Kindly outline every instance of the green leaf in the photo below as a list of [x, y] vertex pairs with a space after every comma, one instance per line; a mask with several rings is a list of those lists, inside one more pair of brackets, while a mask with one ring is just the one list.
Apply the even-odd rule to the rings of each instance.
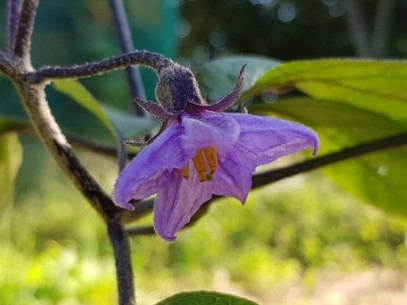
[[217, 292], [201, 291], [196, 291], [194, 292], [184, 292], [176, 294], [156, 304], [157, 305], [220, 305], [257, 305], [254, 302], [243, 298], [228, 294], [221, 293]]
[[100, 122], [106, 127], [109, 132], [117, 138], [116, 132], [120, 132], [121, 137], [124, 139], [133, 139], [141, 136], [150, 133], [153, 128], [157, 126], [157, 122], [150, 118], [145, 118], [135, 117], [135, 116], [102, 104], [92, 96], [92, 95], [82, 84], [75, 80], [58, 80], [53, 83], [55, 88], [60, 92], [65, 94], [80, 105], [88, 110], [99, 119]]
[[116, 135], [115, 128], [110, 120], [104, 111], [100, 104], [82, 84], [75, 80], [56, 80], [52, 82], [55, 88], [55, 89], [71, 97], [71, 99], [85, 108], [95, 115], [111, 133], [112, 135]]
[[150, 118], [142, 117], [136, 117], [132, 114], [127, 113], [117, 109], [104, 105], [103, 108], [107, 114], [109, 118], [120, 132], [123, 139], [127, 140], [131, 139], [135, 139], [145, 135], [151, 133], [152, 129], [158, 126], [157, 121]]
[[244, 93], [242, 99], [246, 100], [258, 95], [264, 91], [273, 89], [279, 91], [294, 87], [316, 99], [328, 101], [337, 101], [375, 112], [379, 112], [407, 127], [407, 92], [403, 88], [407, 88], [407, 63], [398, 61], [329, 60], [313, 60], [309, 61], [297, 61], [284, 64], [272, 69], [265, 74], [248, 90]]
[[[315, 129], [320, 137], [321, 147], [318, 155], [322, 155], [366, 142], [405, 132], [405, 129], [396, 122], [381, 114], [337, 102], [330, 102], [314, 100], [306, 97], [299, 98], [286, 98], [272, 104], [263, 104], [250, 108], [255, 112], [272, 114], [300, 122]], [[380, 208], [386, 212], [407, 217], [407, 192], [404, 192], [407, 188], [407, 147], [403, 146], [355, 158], [325, 167], [322, 172], [343, 189], [365, 202]]]
[[238, 78], [239, 72], [243, 65], [247, 65], [244, 88], [248, 88], [254, 85], [259, 78], [267, 71], [275, 67], [281, 63], [278, 61], [258, 56], [234, 56], [218, 59], [207, 63], [197, 75], [198, 80], [204, 95], [212, 102], [220, 99], [227, 95], [233, 89]]
[[7, 133], [0, 136], [0, 215], [5, 211], [12, 201], [12, 197], [14, 188], [14, 182], [22, 161], [22, 148], [19, 142], [18, 138], [15, 133]]

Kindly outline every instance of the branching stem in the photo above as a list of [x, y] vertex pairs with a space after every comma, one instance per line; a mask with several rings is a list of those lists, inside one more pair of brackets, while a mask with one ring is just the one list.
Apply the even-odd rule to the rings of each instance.
[[159, 72], [165, 67], [174, 64], [172, 61], [159, 54], [146, 51], [138, 51], [118, 56], [108, 59], [76, 66], [64, 67], [46, 67], [30, 73], [28, 73], [24, 76], [26, 81], [33, 83], [40, 83], [55, 79], [75, 79], [100, 75], [112, 71], [125, 68], [134, 65], [145, 66], [153, 69]]
[[15, 41], [14, 48], [12, 53], [17, 57], [23, 59], [26, 63], [30, 62], [30, 55], [32, 36], [34, 22], [39, 0], [23, 0], [21, 7], [20, 17], [19, 18], [17, 31], [15, 37]]

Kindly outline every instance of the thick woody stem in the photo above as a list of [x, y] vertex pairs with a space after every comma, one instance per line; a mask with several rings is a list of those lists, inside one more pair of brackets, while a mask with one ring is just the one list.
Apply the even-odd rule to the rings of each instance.
[[174, 64], [172, 61], [159, 54], [146, 51], [138, 51], [132, 53], [126, 54], [108, 59], [76, 66], [64, 67], [46, 67], [30, 73], [28, 73], [24, 76], [26, 80], [32, 83], [38, 83], [55, 79], [75, 79], [93, 76], [116, 70], [125, 68], [132, 65], [145, 66], [155, 70], [155, 71], [159, 72], [164, 68]]

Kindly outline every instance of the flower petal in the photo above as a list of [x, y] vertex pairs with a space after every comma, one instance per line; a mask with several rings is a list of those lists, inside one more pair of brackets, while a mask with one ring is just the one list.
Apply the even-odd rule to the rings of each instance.
[[318, 135], [313, 130], [298, 123], [288, 121], [279, 119], [262, 117], [246, 114], [236, 114], [230, 113], [226, 115], [234, 119], [240, 125], [240, 136], [235, 148], [237, 154], [242, 154], [247, 161], [256, 165], [265, 164], [270, 162], [280, 157], [308, 148], [313, 148], [313, 155], [317, 152], [319, 145]]
[[156, 140], [137, 155], [120, 174], [116, 183], [113, 195], [113, 201], [119, 206], [128, 209], [133, 209], [133, 206], [128, 203], [133, 199], [142, 199], [158, 192], [167, 181], [169, 176], [168, 172], [175, 168], [180, 168], [184, 167], [188, 160], [181, 149], [180, 140], [180, 135], [182, 132], [182, 126], [178, 123], [174, 123], [167, 128], [163, 132]]
[[195, 117], [187, 115], [184, 115], [182, 119], [182, 124], [185, 129], [182, 138], [182, 146], [186, 154], [194, 156], [196, 150], [202, 148], [213, 146], [217, 149], [218, 155], [221, 159], [225, 157], [228, 152], [232, 149], [239, 136], [240, 130], [239, 126], [234, 119], [225, 115], [225, 113], [217, 113], [206, 111], [202, 111], [199, 117]]
[[176, 237], [176, 233], [186, 225], [192, 217], [205, 202], [211, 198], [212, 194], [212, 181], [200, 182], [195, 170], [191, 170], [189, 179], [187, 180], [183, 178], [180, 170], [174, 170], [171, 174], [171, 179], [168, 180], [166, 186], [159, 191], [156, 200], [154, 208], [154, 225], [157, 234], [167, 241], [173, 241]]
[[251, 187], [252, 179], [251, 177], [253, 172], [254, 172], [255, 166], [247, 163], [246, 160], [239, 160], [240, 155], [233, 154], [233, 151], [221, 162], [219, 164], [218, 168], [215, 173], [213, 181], [213, 193], [217, 195], [225, 196], [230, 197], [234, 197], [243, 203], [245, 202]]

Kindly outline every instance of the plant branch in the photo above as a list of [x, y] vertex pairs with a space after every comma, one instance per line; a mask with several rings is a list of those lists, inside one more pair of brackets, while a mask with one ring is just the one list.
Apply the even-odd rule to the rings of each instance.
[[34, 85], [14, 80], [14, 82], [22, 100], [26, 111], [34, 127], [41, 139], [57, 161], [60, 166], [71, 179], [76, 186], [105, 220], [117, 217], [120, 210], [115, 207], [109, 196], [105, 193], [82, 165], [74, 153], [51, 113], [49, 106], [45, 97], [44, 89], [44, 85]]
[[172, 61], [159, 54], [146, 51], [138, 51], [118, 56], [108, 59], [76, 66], [64, 67], [45, 67], [33, 72], [27, 73], [24, 77], [25, 80], [34, 84], [55, 79], [64, 79], [81, 78], [94, 76], [119, 69], [123, 69], [129, 66], [134, 65], [146, 66], [155, 70], [158, 72], [165, 67], [174, 64]]
[[[120, 46], [122, 53], [129, 53], [134, 51], [134, 46], [130, 29], [124, 6], [122, 0], [109, 0], [110, 8], [111, 6], [112, 15], [118, 36]], [[139, 70], [135, 67], [127, 67], [126, 70], [126, 74], [127, 80], [132, 96], [132, 100], [137, 97], [145, 100], [145, 94], [141, 77]], [[143, 110], [134, 103], [133, 103], [137, 108], [136, 110], [138, 115], [143, 115]]]
[[17, 60], [12, 59], [8, 54], [0, 50], [0, 73], [10, 77], [16, 74], [16, 68], [15, 68], [18, 64]]
[[40, 0], [22, 0], [20, 16], [17, 31], [15, 37], [15, 42], [12, 54], [16, 56], [23, 59], [24, 61], [29, 62], [30, 53], [31, 47], [31, 41], [35, 17], [39, 1]]
[[116, 268], [116, 273], [118, 289], [119, 301], [119, 305], [136, 305], [134, 285], [134, 280], [131, 257], [131, 251], [128, 236], [119, 219], [115, 219], [115, 220], [108, 222], [108, 230], [111, 243], [113, 248], [115, 260]]
[[[400, 146], [407, 145], [407, 133], [403, 133], [396, 135], [387, 137], [358, 145], [336, 152], [312, 159], [301, 162], [293, 165], [259, 174], [253, 176], [252, 181], [252, 190], [274, 182], [276, 182], [295, 175], [313, 170], [342, 161], [379, 151]], [[124, 222], [130, 222], [136, 220], [149, 213], [153, 210], [154, 200], [152, 199], [148, 199], [134, 204], [136, 210], [124, 212]], [[136, 227], [134, 228], [129, 228], [128, 230], [132, 235], [149, 234], [147, 229], [140, 230]], [[211, 203], [221, 197], [215, 196], [204, 205], [206, 207]], [[198, 217], [192, 221], [196, 221], [200, 218]]]
[[146, 225], [148, 226], [140, 226], [129, 228], [126, 231], [129, 236], [144, 235], [154, 235], [155, 233], [154, 227], [150, 225]]
[[19, 22], [20, 18], [21, 2], [21, 0], [7, 0], [7, 4], [6, 37], [6, 44], [7, 50], [8, 52], [12, 52], [12, 50], [15, 44], [15, 40]]

